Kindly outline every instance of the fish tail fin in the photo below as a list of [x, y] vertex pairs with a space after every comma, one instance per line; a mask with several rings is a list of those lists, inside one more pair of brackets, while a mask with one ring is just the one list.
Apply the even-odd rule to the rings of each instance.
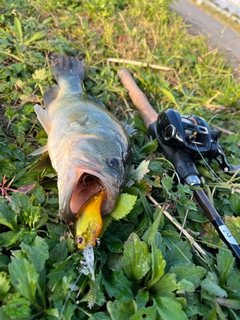
[[80, 58], [67, 56], [63, 54], [52, 54], [51, 59], [51, 60], [53, 67], [54, 76], [57, 82], [59, 83], [59, 82], [62, 77], [66, 77], [73, 76], [79, 77], [79, 82], [82, 83], [84, 79], [85, 71], [85, 64], [83, 58], [82, 60], [78, 59]]

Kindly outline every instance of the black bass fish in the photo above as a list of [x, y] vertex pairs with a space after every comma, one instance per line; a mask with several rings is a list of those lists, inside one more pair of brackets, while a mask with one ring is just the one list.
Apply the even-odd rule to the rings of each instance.
[[123, 125], [105, 108], [101, 106], [91, 98], [83, 91], [82, 84], [85, 73], [85, 66], [84, 61], [77, 58], [59, 54], [54, 54], [51, 59], [54, 73], [57, 84], [48, 88], [43, 96], [44, 108], [39, 105], [34, 106], [38, 118], [48, 135], [47, 145], [36, 150], [30, 155], [36, 155], [48, 151], [51, 162], [58, 175], [59, 207], [59, 214], [64, 220], [75, 222], [76, 218], [81, 216], [81, 209], [84, 204], [101, 190], [104, 190], [104, 196], [101, 202], [100, 213], [104, 215], [110, 213], [114, 208], [119, 195], [124, 187], [127, 175], [130, 168], [132, 155], [129, 137]]

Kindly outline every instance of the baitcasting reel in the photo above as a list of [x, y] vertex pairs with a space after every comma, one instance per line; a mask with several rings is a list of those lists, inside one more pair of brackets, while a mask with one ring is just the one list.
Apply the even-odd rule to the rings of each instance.
[[219, 165], [225, 172], [237, 170], [240, 166], [235, 166], [227, 163], [226, 157], [219, 143], [219, 140], [222, 132], [218, 130], [210, 130], [208, 123], [202, 118], [195, 115], [191, 116], [182, 116], [177, 110], [169, 109], [159, 115], [156, 122], [155, 134], [158, 141], [174, 150], [179, 150], [190, 153], [193, 160], [199, 159], [203, 156], [208, 158], [210, 163], [214, 158], [219, 164]]

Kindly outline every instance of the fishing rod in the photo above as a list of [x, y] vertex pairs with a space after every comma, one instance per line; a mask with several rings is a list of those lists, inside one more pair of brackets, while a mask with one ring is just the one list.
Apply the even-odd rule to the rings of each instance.
[[[173, 165], [179, 177], [181, 182], [196, 187], [201, 187], [200, 175], [194, 163], [194, 161], [203, 156], [210, 160], [215, 159], [223, 171], [227, 173], [238, 170], [240, 166], [235, 166], [227, 162], [226, 157], [219, 143], [221, 132], [217, 130], [210, 130], [208, 124], [203, 118], [196, 116], [182, 116], [177, 110], [169, 109], [159, 114], [153, 109], [143, 92], [139, 88], [132, 77], [130, 73], [127, 69], [121, 69], [119, 73], [120, 80], [127, 91], [133, 103], [137, 108], [150, 135], [157, 140], [161, 151], [164, 155]], [[224, 223], [219, 214], [205, 193], [201, 188], [197, 188], [193, 191], [195, 197], [202, 208], [205, 214], [217, 231], [222, 239], [233, 253], [239, 266], [240, 266], [240, 249], [239, 245], [231, 232]], [[240, 176], [239, 172], [236, 176]]]

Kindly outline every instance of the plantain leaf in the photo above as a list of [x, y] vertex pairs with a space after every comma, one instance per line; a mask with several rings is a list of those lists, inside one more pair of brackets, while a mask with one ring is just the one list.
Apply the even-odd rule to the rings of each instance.
[[20, 21], [16, 16], [14, 19], [14, 23], [16, 34], [17, 37], [20, 43], [22, 43], [22, 36], [23, 38], [22, 30], [22, 26]]
[[[45, 31], [41, 31], [34, 33], [34, 35], [30, 38], [26, 40], [25, 41], [25, 45], [28, 45], [37, 40], [44, 38], [47, 34]], [[43, 68], [42, 70], [44, 70]]]
[[163, 258], [163, 256], [160, 250], [158, 249], [157, 248], [155, 244], [152, 244], [151, 249], [152, 247], [152, 255], [151, 253], [152, 261], [152, 271], [151, 278], [148, 284], [148, 286], [149, 288], [153, 286], [159, 281], [164, 274], [164, 270], [166, 265], [166, 261]]
[[133, 279], [138, 280], [142, 279], [150, 269], [150, 264], [151, 256], [148, 250], [147, 244], [139, 239], [139, 237], [134, 233], [132, 233], [129, 237], [124, 246], [124, 251], [123, 256], [121, 261], [122, 261], [123, 268], [125, 272], [129, 279]]
[[9, 265], [9, 268], [10, 280], [12, 284], [19, 293], [30, 301], [31, 301], [32, 304], [36, 304], [36, 300], [35, 296], [38, 283], [39, 274], [37, 272], [34, 265], [31, 263], [25, 258], [17, 259], [19, 258], [13, 257], [12, 256], [12, 261]]

